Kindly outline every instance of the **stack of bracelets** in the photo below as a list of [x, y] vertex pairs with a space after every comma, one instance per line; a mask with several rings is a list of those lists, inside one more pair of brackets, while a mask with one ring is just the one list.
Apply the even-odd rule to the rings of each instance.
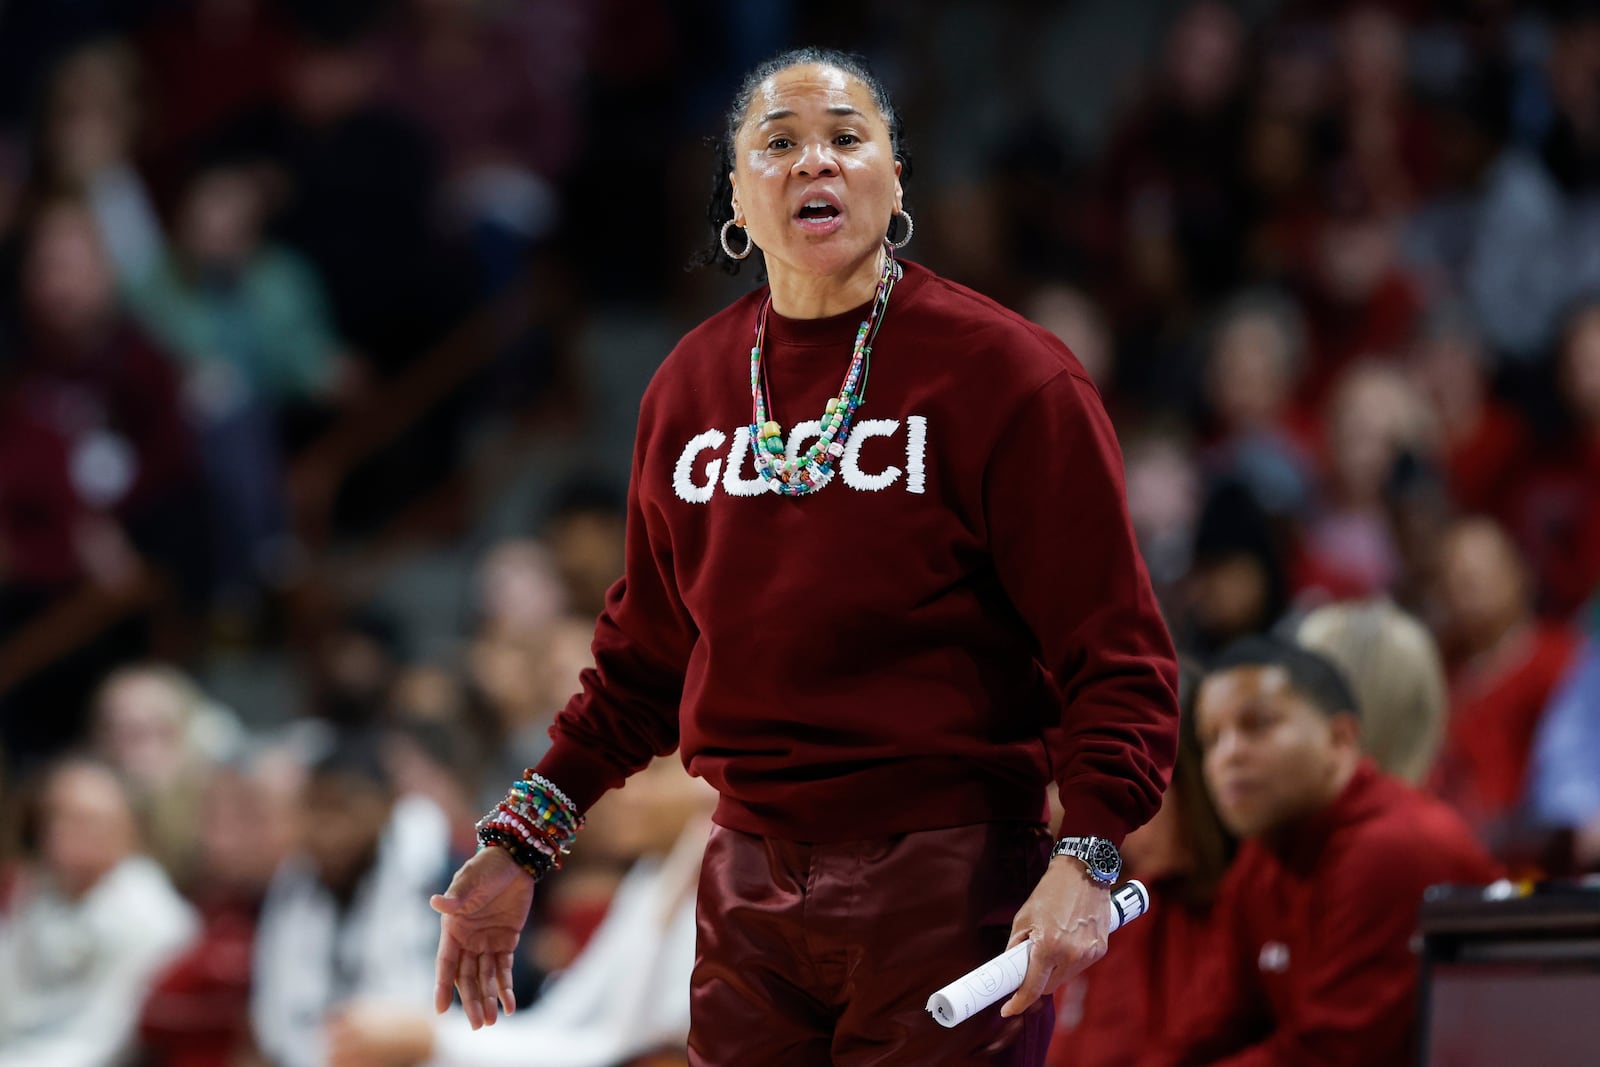
[[548, 779], [528, 769], [522, 779], [513, 784], [506, 798], [475, 825], [480, 848], [495, 846], [503, 848], [520, 867], [538, 880], [561, 867], [563, 856], [569, 853], [577, 833], [586, 823], [569, 798]]

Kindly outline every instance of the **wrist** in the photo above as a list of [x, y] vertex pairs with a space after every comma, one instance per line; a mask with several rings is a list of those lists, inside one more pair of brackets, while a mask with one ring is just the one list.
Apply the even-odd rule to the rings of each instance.
[[1106, 887], [1113, 886], [1121, 875], [1122, 859], [1119, 851], [1109, 839], [1091, 836], [1065, 836], [1058, 840], [1052, 851], [1053, 857], [1069, 859], [1080, 864], [1090, 879]]

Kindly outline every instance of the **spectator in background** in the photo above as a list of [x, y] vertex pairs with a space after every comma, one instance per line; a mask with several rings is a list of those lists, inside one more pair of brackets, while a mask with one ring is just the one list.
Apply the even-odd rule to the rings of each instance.
[[47, 201], [59, 197], [80, 199], [94, 215], [106, 253], [121, 274], [134, 274], [149, 269], [160, 243], [160, 224], [135, 161], [141, 135], [146, 128], [141, 67], [137, 54], [124, 42], [110, 38], [91, 41], [66, 54], [49, 75], [40, 119], [34, 131], [35, 145], [31, 183], [35, 200]]
[[1543, 713], [1535, 742], [1529, 776], [1529, 805], [1531, 818], [1539, 825], [1563, 829], [1572, 833], [1571, 866], [1580, 871], [1600, 871], [1600, 756], [1600, 595], [1591, 607], [1587, 638], [1577, 653]]
[[370, 1001], [357, 1001], [339, 1013], [331, 1028], [329, 1067], [519, 1067], [533, 1061], [543, 1067], [614, 1067], [657, 1049], [675, 1051], [671, 1062], [680, 1064], [688, 1030], [689, 982], [694, 960], [694, 888], [715, 796], [703, 783], [689, 777], [677, 760], [661, 759], [597, 805], [590, 831], [598, 834], [597, 847], [628, 866], [614, 893], [605, 903], [593, 934], [531, 1009], [522, 1008], [489, 1031], [474, 1031], [459, 1009], [441, 1019], [424, 1010], [403, 1010]]
[[293, 560], [286, 504], [279, 427], [290, 404], [332, 404], [346, 368], [318, 277], [305, 260], [285, 247], [264, 241], [266, 194], [259, 176], [244, 164], [219, 164], [199, 171], [190, 181], [178, 206], [173, 245], [147, 274], [126, 279], [131, 306], [149, 330], [181, 360], [185, 369], [187, 410], [197, 431], [214, 510], [212, 527], [219, 597], [238, 606], [259, 589], [279, 587], [288, 579]]
[[1346, 12], [1335, 25], [1336, 55], [1334, 62], [1341, 80], [1338, 123], [1339, 159], [1372, 194], [1383, 212], [1405, 212], [1432, 189], [1436, 167], [1433, 129], [1408, 89], [1406, 26], [1393, 10], [1368, 1]]
[[1239, 165], [1243, 132], [1244, 25], [1231, 6], [1208, 0], [1188, 4], [1171, 25], [1163, 46], [1162, 65], [1150, 98], [1113, 134], [1104, 172], [1108, 211], [1113, 211], [1125, 282], [1133, 307], [1146, 307], [1164, 320], [1184, 313], [1190, 300], [1207, 301], [1229, 291], [1237, 281], [1240, 253], [1236, 237], [1243, 225], [1244, 205]]
[[623, 573], [625, 520], [622, 498], [608, 485], [598, 480], [580, 477], [566, 486], [558, 495], [542, 534], [567, 593], [569, 613], [582, 618], [596, 618], [604, 608], [606, 593]]
[[1572, 297], [1574, 281], [1566, 225], [1566, 206], [1559, 190], [1537, 159], [1509, 142], [1509, 92], [1503, 77], [1493, 69], [1479, 68], [1437, 109], [1442, 183], [1439, 193], [1420, 207], [1406, 226], [1404, 256], [1435, 300], [1466, 300], [1494, 350], [1521, 363], [1539, 359], [1551, 339], [1558, 311]]
[[1337, 385], [1329, 405], [1327, 420], [1327, 470], [1319, 507], [1306, 526], [1301, 588], [1319, 588], [1334, 598], [1375, 596], [1388, 591], [1401, 575], [1401, 558], [1391, 525], [1385, 492], [1401, 457], [1433, 454], [1435, 434], [1430, 413], [1404, 376], [1391, 365], [1369, 361], [1351, 367]]
[[550, 236], [559, 220], [558, 187], [576, 155], [581, 124], [575, 105], [580, 95], [590, 15], [572, 0], [542, 0], [506, 5], [480, 0], [409, 0], [383, 45], [382, 98], [416, 121], [440, 149], [445, 207], [450, 220], [470, 237], [487, 291], [494, 292], [524, 269], [528, 249]]
[[351, 609], [326, 633], [321, 635], [312, 651], [310, 669], [313, 713], [338, 729], [359, 730], [378, 724], [384, 717], [394, 686], [408, 657], [407, 636], [397, 616], [378, 605], [369, 604]]
[[1406, 368], [1414, 386], [1437, 420], [1443, 470], [1453, 504], [1464, 514], [1491, 514], [1502, 520], [1509, 518], [1519, 483], [1527, 476], [1533, 442], [1519, 411], [1492, 394], [1493, 356], [1465, 306], [1448, 304], [1433, 311], [1407, 352]]
[[1379, 771], [1361, 752], [1356, 701], [1338, 670], [1323, 658], [1286, 641], [1258, 636], [1226, 651], [1199, 688], [1195, 714], [1206, 779], [1224, 826], [1245, 840], [1217, 899], [1218, 947], [1201, 957], [1192, 988], [1206, 992], [1187, 999], [1169, 1046], [1140, 1062], [1149, 1065], [1325, 1063], [1329, 1067], [1400, 1067], [1413, 1061], [1417, 966], [1411, 946], [1423, 891], [1436, 882], [1491, 882], [1498, 870], [1459, 818], [1442, 805]]
[[102, 764], [69, 758], [47, 768], [31, 805], [32, 857], [0, 914], [0, 1067], [116, 1067], [131, 1051], [134, 1028], [144, 991], [156, 971], [195, 935], [195, 916], [156, 863], [140, 852], [138, 834], [127, 794], [113, 772]]
[[438, 337], [446, 321], [459, 310], [453, 267], [437, 245], [432, 228], [439, 176], [435, 151], [422, 129], [377, 101], [381, 66], [358, 26], [342, 25], [353, 17], [330, 7], [315, 30], [297, 41], [281, 71], [281, 98], [274, 105], [243, 115], [219, 134], [214, 150], [231, 157], [266, 160], [281, 204], [276, 220], [277, 233], [313, 263], [328, 289], [337, 331], [381, 373], [397, 369]]
[[1048, 330], [1070, 348], [1096, 386], [1113, 415], [1115, 406], [1113, 394], [1117, 372], [1115, 341], [1105, 314], [1088, 293], [1066, 281], [1043, 282], [1035, 287], [1022, 309], [1025, 318]]
[[1439, 795], [1462, 813], [1493, 851], [1505, 857], [1513, 854], [1535, 731], [1556, 684], [1567, 669], [1579, 641], [1570, 626], [1536, 619], [1527, 571], [1505, 531], [1487, 519], [1466, 519], [1454, 526], [1441, 547], [1444, 630], [1441, 636], [1450, 682], [1450, 708], [1443, 747], [1431, 782]]
[[1202, 508], [1202, 479], [1190, 443], [1179, 426], [1155, 424], [1123, 438], [1129, 512], [1138, 543], [1165, 615], [1176, 618], [1182, 610], [1180, 587], [1190, 567], [1196, 528]]
[[327, 1063], [326, 1021], [349, 998], [362, 995], [425, 1008], [432, 988], [436, 925], [427, 896], [447, 874], [449, 828], [446, 817], [433, 802], [414, 794], [398, 799], [375, 736], [342, 734], [308, 772], [297, 806], [297, 848], [275, 873], [262, 908], [257, 935], [250, 1009], [254, 1041], [271, 1067], [324, 1067]]
[[1195, 532], [1191, 568], [1183, 583], [1182, 646], [1207, 659], [1243, 636], [1269, 631], [1290, 607], [1290, 591], [1281, 533], [1247, 487], [1235, 482], [1223, 482], [1207, 495]]
[[1327, 658], [1345, 675], [1360, 708], [1362, 749], [1381, 770], [1414, 785], [1427, 780], [1441, 745], [1447, 706], [1446, 682], [1440, 654], [1431, 634], [1419, 621], [1386, 600], [1332, 603], [1313, 610], [1299, 622], [1294, 635], [1298, 644]]
[[1561, 618], [1577, 610], [1600, 581], [1600, 443], [1600, 296], [1591, 295], [1573, 307], [1564, 324], [1558, 352], [1557, 378], [1562, 402], [1558, 428], [1547, 437], [1545, 452], [1517, 500], [1517, 538], [1528, 554], [1540, 597], [1540, 608], [1547, 614]]
[[191, 679], [175, 668], [158, 664], [119, 667], [102, 683], [94, 699], [90, 731], [95, 753], [122, 776], [144, 830], [148, 851], [166, 870], [177, 886], [187, 890], [195, 873], [205, 812], [200, 801], [216, 765], [234, 754], [243, 740], [242, 729], [230, 713], [210, 702]]
[[1217, 949], [1213, 905], [1238, 843], [1220, 820], [1205, 786], [1201, 751], [1193, 720], [1194, 697], [1201, 675], [1191, 663], [1180, 663], [1181, 740], [1171, 782], [1156, 817], [1129, 835], [1124, 846], [1127, 876], [1141, 879], [1150, 891], [1152, 904], [1147, 920], [1126, 928], [1102, 962], [1073, 980], [1057, 997], [1057, 1022], [1047, 1061], [1048, 1067], [1128, 1067], [1145, 1051], [1163, 1043], [1185, 1003], [1206, 997], [1210, 991], [1194, 983], [1203, 970], [1199, 961]]
[[269, 880], [292, 846], [294, 802], [303, 769], [284, 752], [263, 746], [211, 771], [197, 800], [200, 839], [196, 874], [189, 894], [199, 912], [201, 927], [193, 944], [153, 978], [138, 1024], [142, 1061], [161, 1067], [237, 1067], [251, 1048], [249, 1009], [256, 926]]
[[115, 519], [85, 502], [74, 485], [71, 440], [42, 413], [31, 408], [15, 378], [16, 366], [0, 366], [0, 560], [0, 635], [9, 634], [53, 600], [88, 579], [105, 588], [115, 588], [126, 581], [136, 565], [134, 554]]
[[150, 123], [143, 143], [148, 175], [161, 201], [166, 202], [195, 167], [208, 141], [239, 114], [268, 105], [293, 41], [281, 5], [270, 0], [178, 0], [160, 5], [135, 37], [148, 84]]
[[1310, 276], [1303, 281], [1302, 304], [1306, 313], [1309, 358], [1299, 382], [1298, 399], [1308, 411], [1322, 410], [1330, 395], [1355, 364], [1363, 360], [1388, 358], [1401, 351], [1412, 335], [1423, 306], [1423, 294], [1397, 257], [1401, 217], [1375, 199], [1375, 194], [1346, 170], [1335, 170], [1327, 183], [1323, 211], [1316, 232]]
[[1204, 463], [1214, 478], [1234, 478], [1245, 484], [1270, 515], [1297, 516], [1309, 507], [1313, 478], [1313, 461], [1306, 444], [1311, 435], [1296, 416], [1292, 405], [1296, 381], [1305, 357], [1304, 329], [1298, 309], [1289, 297], [1270, 291], [1253, 291], [1233, 299], [1212, 336], [1205, 371], [1205, 391], [1215, 435], [1204, 452]]

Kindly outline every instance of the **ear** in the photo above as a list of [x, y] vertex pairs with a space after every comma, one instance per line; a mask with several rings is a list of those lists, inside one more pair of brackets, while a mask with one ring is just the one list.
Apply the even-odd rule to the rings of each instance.
[[1329, 728], [1331, 737], [1336, 747], [1359, 751], [1361, 742], [1360, 719], [1355, 715], [1347, 712], [1332, 715], [1329, 719]]
[[735, 225], [741, 227], [745, 225], [739, 201], [739, 194], [735, 172], [731, 170], [728, 175], [732, 191], [730, 202]]
[[903, 205], [903, 189], [899, 179], [903, 169], [902, 161], [896, 159], [894, 163], [894, 170], [896, 177], [894, 193], [894, 207], [895, 213], [899, 213], [902, 209]]

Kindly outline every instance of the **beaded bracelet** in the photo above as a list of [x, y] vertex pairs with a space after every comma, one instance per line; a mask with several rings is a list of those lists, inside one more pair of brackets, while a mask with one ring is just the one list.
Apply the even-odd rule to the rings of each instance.
[[577, 833], [586, 823], [568, 796], [547, 778], [528, 768], [521, 780], [513, 783], [505, 799], [479, 821], [476, 827], [480, 848], [494, 846], [504, 848], [516, 863], [537, 880], [561, 867], [562, 857], [569, 854]]

